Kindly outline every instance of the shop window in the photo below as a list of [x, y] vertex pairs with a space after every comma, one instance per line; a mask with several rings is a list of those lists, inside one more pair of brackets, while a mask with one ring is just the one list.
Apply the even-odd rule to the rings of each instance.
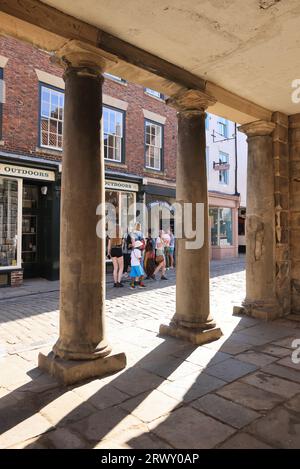
[[10, 178], [0, 177], [0, 269], [4, 269], [8, 267], [16, 266], [20, 266], [20, 246], [18, 242], [20, 239], [20, 223], [19, 221], [21, 217], [20, 194], [22, 181]]
[[3, 273], [1, 274], [0, 275], [0, 287], [7, 286], [9, 285], [9, 274], [7, 273]]
[[162, 163], [163, 141], [163, 126], [148, 120], [145, 120], [145, 164], [146, 168], [157, 170], [159, 171], [162, 170]]
[[[116, 224], [120, 226], [123, 236], [127, 231], [130, 232], [133, 228], [135, 221], [135, 193], [131, 192], [105, 190], [105, 199], [106, 203], [113, 204], [115, 211], [106, 210], [106, 232], [108, 228], [108, 223]], [[108, 242], [107, 238], [106, 249]]]
[[228, 167], [229, 163], [229, 155], [226, 153], [220, 151], [219, 154], [219, 163], [220, 167], [219, 174], [219, 183], [228, 185], [229, 183], [229, 171]]
[[232, 225], [232, 210], [229, 208], [210, 208], [209, 211], [211, 231], [211, 242], [212, 246], [230, 246], [233, 244]]
[[44, 85], [40, 85], [40, 146], [57, 150], [62, 150], [63, 142], [63, 124], [64, 102], [64, 93], [57, 89]]
[[103, 117], [104, 127], [103, 131], [104, 137], [104, 158], [111, 161], [118, 162], [124, 162], [124, 140], [123, 136], [124, 118], [124, 112], [105, 106], [103, 108]]

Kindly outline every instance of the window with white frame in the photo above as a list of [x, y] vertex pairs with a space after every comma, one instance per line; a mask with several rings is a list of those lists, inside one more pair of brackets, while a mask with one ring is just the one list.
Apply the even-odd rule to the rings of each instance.
[[219, 119], [217, 123], [217, 130], [218, 134], [226, 138], [227, 138], [228, 134], [228, 122], [226, 119], [220, 118]]
[[161, 93], [155, 90], [149, 88], [145, 88], [144, 91], [147, 94], [156, 98], [164, 100], [162, 99], [164, 99], [164, 95]]
[[105, 106], [103, 108], [103, 120], [104, 150], [104, 159], [117, 162], [122, 162], [124, 159], [123, 129], [124, 125], [124, 112]]
[[146, 168], [157, 170], [162, 170], [162, 161], [163, 139], [163, 128], [161, 124], [158, 124], [151, 121], [145, 120], [145, 162]]
[[[226, 153], [219, 151], [219, 164], [221, 165], [221, 169], [219, 171], [219, 183], [228, 185], [229, 181], [229, 168], [227, 167], [226, 166], [229, 165], [229, 155]], [[225, 168], [223, 169], [222, 170], [222, 165], [226, 165]]]
[[40, 146], [53, 149], [62, 150], [63, 142], [63, 125], [64, 103], [64, 92], [46, 85], [41, 85], [40, 92]]

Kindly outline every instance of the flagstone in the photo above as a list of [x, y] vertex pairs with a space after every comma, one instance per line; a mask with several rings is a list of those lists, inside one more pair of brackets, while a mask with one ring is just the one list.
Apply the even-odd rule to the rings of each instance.
[[246, 383], [281, 396], [285, 398], [289, 398], [296, 394], [300, 392], [300, 385], [286, 380], [273, 375], [270, 375], [261, 371], [255, 373], [246, 377], [242, 378], [242, 381]]
[[300, 423], [299, 414], [297, 417], [293, 412], [281, 406], [274, 409], [263, 418], [249, 425], [247, 431], [254, 435], [255, 437], [262, 438], [274, 447], [276, 448], [295, 449], [299, 449], [300, 445]]
[[223, 396], [228, 399], [255, 410], [268, 410], [272, 408], [284, 400], [285, 399], [277, 394], [274, 394], [242, 382], [237, 381], [226, 386], [216, 391], [217, 395]]
[[205, 415], [197, 410], [190, 407], [184, 407], [173, 412], [166, 418], [161, 420], [156, 424], [155, 420], [150, 426], [151, 431], [166, 441], [173, 447], [180, 449], [207, 449], [212, 448], [219, 443], [223, 441], [236, 431], [233, 428]]
[[236, 428], [241, 428], [245, 426], [254, 420], [261, 417], [262, 415], [241, 405], [230, 401], [219, 396], [214, 394], [208, 394], [193, 402], [191, 405], [195, 408], [223, 422]]

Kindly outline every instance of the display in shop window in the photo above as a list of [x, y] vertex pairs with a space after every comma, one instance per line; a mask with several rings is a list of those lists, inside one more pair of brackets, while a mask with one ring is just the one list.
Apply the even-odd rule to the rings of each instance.
[[224, 246], [230, 246], [233, 244], [232, 231], [232, 210], [229, 208], [210, 208], [209, 211], [211, 231], [211, 245], [223, 247]]
[[0, 177], [0, 267], [13, 266], [17, 265], [17, 242], [18, 238], [17, 234], [18, 224], [18, 183], [17, 181]]

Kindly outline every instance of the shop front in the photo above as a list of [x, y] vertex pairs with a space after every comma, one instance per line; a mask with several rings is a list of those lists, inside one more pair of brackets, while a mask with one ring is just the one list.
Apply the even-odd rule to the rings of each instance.
[[56, 280], [59, 276], [59, 240], [60, 208], [60, 166], [56, 163], [47, 162], [37, 159], [19, 158], [15, 160], [10, 156], [1, 158], [0, 163], [0, 286], [17, 286], [23, 283], [23, 278], [41, 277], [51, 280]]
[[[113, 174], [107, 173], [105, 180], [105, 201], [107, 205], [106, 210], [106, 228], [108, 228], [111, 222], [113, 227], [116, 224], [121, 227], [123, 235], [127, 232], [131, 232], [133, 230], [137, 214], [136, 212], [137, 202], [140, 202], [141, 196], [139, 189], [139, 183], [142, 178], [124, 175], [122, 180], [118, 173]], [[111, 260], [107, 258], [106, 262], [109, 266], [111, 264]], [[107, 236], [106, 253], [107, 253], [108, 238]], [[113, 177], [118, 177], [118, 179], [113, 179]]]
[[166, 230], [170, 227], [174, 230], [174, 218], [175, 214], [173, 205], [176, 201], [176, 196], [175, 183], [168, 183], [165, 181], [157, 182], [154, 180], [144, 179], [143, 183], [144, 183], [145, 198], [148, 214], [148, 222], [149, 228], [153, 230], [154, 226], [152, 217], [158, 216], [158, 228], [161, 229]]
[[210, 236], [211, 244], [211, 248], [210, 253], [211, 259], [221, 259], [231, 257], [238, 257], [238, 218], [239, 196], [220, 194], [209, 192], [209, 214], [211, 237]]

